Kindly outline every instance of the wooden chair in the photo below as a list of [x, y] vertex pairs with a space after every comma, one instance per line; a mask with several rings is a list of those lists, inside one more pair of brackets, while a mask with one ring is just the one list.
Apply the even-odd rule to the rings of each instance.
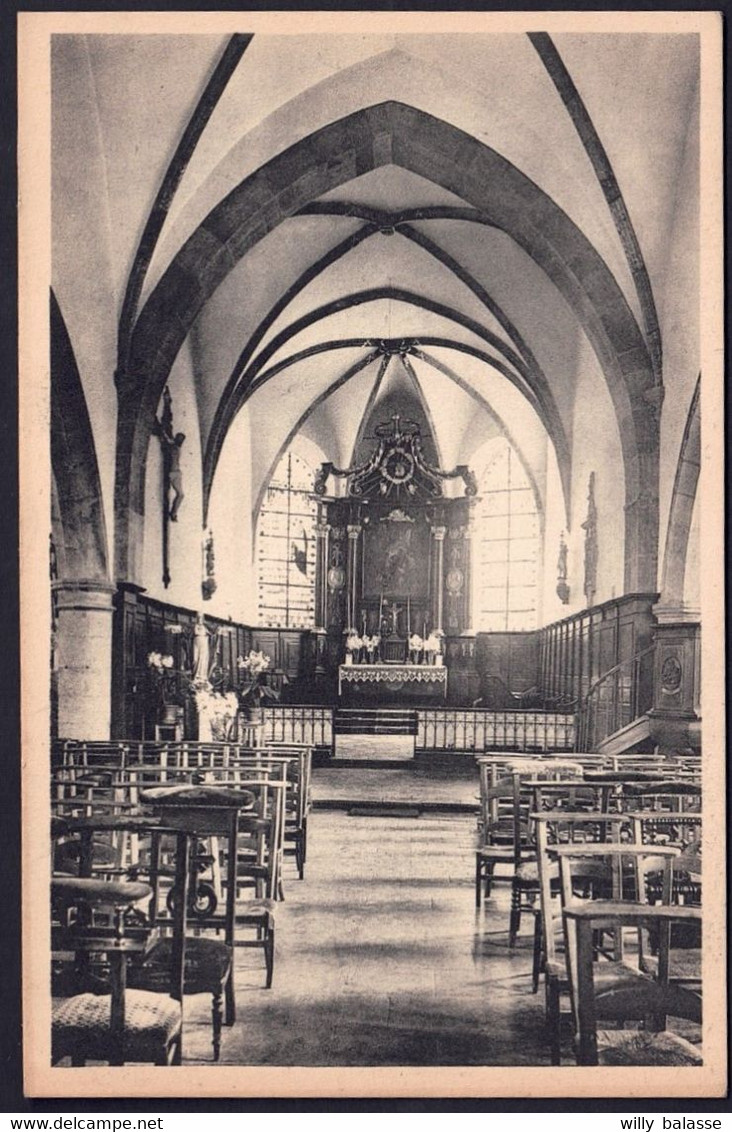
[[[52, 948], [75, 953], [77, 968], [74, 973], [81, 984], [81, 991], [54, 1003], [52, 1014], [52, 1064], [69, 1057], [73, 1066], [84, 1065], [87, 1060], [106, 1061], [112, 1066], [131, 1062], [152, 1062], [158, 1065], [181, 1064], [182, 1011], [176, 974], [183, 959], [181, 924], [175, 934], [178, 967], [172, 965], [166, 987], [159, 994], [127, 990], [128, 959], [146, 950], [151, 927], [136, 916], [129, 915], [152, 893], [148, 884], [109, 882], [88, 878], [62, 878], [52, 880]], [[104, 994], [83, 989], [92, 955], [106, 960], [109, 972]]]
[[[619, 842], [623, 833], [630, 830], [630, 820], [623, 815], [612, 813], [558, 810], [532, 813], [536, 834], [537, 862], [539, 885], [539, 913], [536, 926], [540, 944], [535, 949], [540, 961], [533, 966], [533, 990], [538, 990], [540, 974], [545, 976], [545, 1020], [552, 1064], [560, 1064], [561, 1050], [562, 998], [569, 994], [569, 980], [563, 943], [563, 931], [559, 893], [559, 871], [554, 850], [560, 844]], [[586, 864], [581, 876], [582, 890], [586, 892], [607, 883], [608, 872], [601, 867], [593, 869]]]
[[476, 850], [475, 867], [475, 904], [478, 909], [491, 894], [496, 866], [504, 863], [513, 867], [512, 877], [521, 861], [520, 829], [517, 837], [517, 825], [519, 810], [519, 776], [497, 779], [495, 765], [487, 759], [479, 758], [480, 791], [479, 842]]
[[582, 768], [571, 760], [561, 759], [532, 760], [522, 759], [515, 763], [510, 759], [503, 765], [510, 773], [509, 777], [496, 780], [501, 768], [493, 759], [478, 758], [481, 775], [481, 841], [476, 852], [476, 906], [480, 908], [483, 895], [489, 895], [496, 865], [510, 863], [512, 868], [508, 875], [500, 878], [511, 882], [511, 903], [509, 923], [509, 948], [515, 945], [525, 910], [534, 915], [534, 964], [535, 978], [539, 962], [540, 927], [536, 915], [536, 902], [539, 892], [538, 866], [530, 813], [537, 785], [562, 783], [564, 788], [579, 787], [582, 782]]
[[311, 802], [312, 746], [304, 744], [287, 744], [271, 742], [266, 747], [267, 752], [276, 755], [291, 755], [288, 767], [284, 837], [284, 854], [293, 853], [299, 878], [304, 880], [304, 872], [307, 853], [307, 825]]
[[[668, 1050], [676, 1048], [677, 1064], [699, 1064], [701, 1055], [690, 1043], [664, 1035], [656, 1044], [652, 1035], [664, 1032], [668, 1015], [701, 1023], [701, 1003], [699, 995], [669, 981], [669, 927], [674, 920], [701, 919], [699, 908], [672, 906], [673, 880], [673, 859], [679, 855], [675, 847], [631, 845], [568, 845], [555, 848], [559, 863], [565, 947], [573, 1014], [575, 1020], [578, 1064], [594, 1066], [607, 1058], [599, 1056], [600, 1046], [609, 1047], [608, 1061], [618, 1064], [658, 1064], [671, 1055]], [[657, 978], [646, 975], [625, 962], [623, 927], [631, 926], [637, 939], [640, 929], [656, 924], [659, 928], [660, 944]], [[578, 897], [577, 866], [582, 870], [588, 858], [596, 863], [603, 860], [610, 865], [612, 876], [612, 899], [595, 900]], [[649, 859], [663, 860], [663, 903], [652, 906], [646, 903], [645, 876]], [[597, 1019], [623, 1024], [629, 1020], [642, 1021], [642, 1034], [632, 1037], [626, 1029], [597, 1033]], [[611, 959], [595, 959], [608, 934], [612, 941]]]
[[[196, 862], [191, 862], [190, 845], [202, 837], [214, 836], [224, 844], [227, 862], [227, 899], [223, 917], [206, 916], [196, 917], [196, 925], [200, 932], [206, 928], [223, 929], [224, 939], [212, 939], [199, 934], [185, 937], [185, 956], [182, 979], [183, 995], [208, 994], [212, 995], [212, 1040], [214, 1061], [219, 1060], [222, 1024], [233, 1025], [236, 1014], [233, 972], [233, 949], [235, 942], [236, 851], [239, 815], [255, 808], [255, 795], [251, 790], [235, 789], [220, 786], [181, 785], [154, 788], [141, 792], [141, 802], [154, 808], [165, 828], [176, 831], [176, 873], [172, 904], [174, 920], [182, 912], [185, 925], [189, 906], [188, 892], [196, 882]], [[141, 990], [156, 990], [164, 983], [176, 958], [174, 940], [162, 938], [129, 973], [129, 984]], [[162, 830], [155, 833], [151, 853], [153, 904], [158, 922], [160, 872], [158, 866]], [[180, 856], [185, 860], [185, 878], [181, 877]]]
[[[701, 998], [669, 982], [667, 977], [669, 928], [675, 923], [701, 922], [701, 908], [687, 906], [640, 906], [623, 902], [599, 901], [578, 907], [568, 907], [565, 911], [565, 919], [574, 941], [571, 945], [573, 956], [570, 966], [571, 991], [577, 1028], [577, 1062], [581, 1065], [668, 1065], [687, 1066], [700, 1065], [704, 1062], [699, 1048], [684, 1037], [666, 1028], [668, 1017], [684, 1018], [700, 1025], [702, 1020]], [[641, 997], [636, 993], [624, 999], [616, 993], [613, 1013], [614, 1019], [637, 1018], [641, 1002], [647, 1011], [644, 1028], [637, 1031], [622, 1030], [598, 1031], [598, 992], [593, 964], [593, 933], [597, 928], [617, 930], [624, 926], [656, 928], [663, 941], [659, 965], [659, 975], [652, 994]]]

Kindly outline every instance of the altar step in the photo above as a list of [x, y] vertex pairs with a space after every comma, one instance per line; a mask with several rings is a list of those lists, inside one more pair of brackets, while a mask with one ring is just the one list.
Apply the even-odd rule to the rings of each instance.
[[418, 716], [416, 711], [402, 709], [336, 708], [333, 718], [333, 735], [387, 735], [416, 736], [418, 727]]

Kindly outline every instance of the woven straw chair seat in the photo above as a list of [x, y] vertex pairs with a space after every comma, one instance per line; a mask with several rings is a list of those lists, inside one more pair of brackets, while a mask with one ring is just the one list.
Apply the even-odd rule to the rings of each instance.
[[677, 1035], [666, 1031], [659, 1033], [640, 1031], [598, 1031], [598, 1056], [599, 1064], [608, 1066], [613, 1065], [687, 1066], [704, 1064], [701, 1051], [691, 1043]]
[[[52, 1021], [54, 1060], [69, 1055], [76, 1049], [97, 1060], [107, 1060], [111, 1052], [110, 1014], [111, 996], [84, 993], [62, 1001], [53, 1008]], [[127, 1061], [155, 1061], [160, 1050], [166, 1047], [181, 1028], [181, 1004], [166, 995], [129, 989], [125, 996], [125, 1017], [124, 1036]]]

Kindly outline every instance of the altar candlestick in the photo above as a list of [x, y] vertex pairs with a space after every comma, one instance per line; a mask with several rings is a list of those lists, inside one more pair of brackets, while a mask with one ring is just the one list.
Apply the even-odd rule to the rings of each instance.
[[410, 598], [408, 594], [407, 599], [407, 637], [411, 637], [411, 628], [410, 605]]
[[379, 623], [377, 632], [380, 634], [381, 632], [383, 613], [383, 590], [380, 594], [379, 615]]

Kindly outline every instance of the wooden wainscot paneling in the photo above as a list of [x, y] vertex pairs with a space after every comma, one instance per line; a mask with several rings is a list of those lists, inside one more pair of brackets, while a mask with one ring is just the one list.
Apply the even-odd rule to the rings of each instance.
[[471, 706], [480, 696], [480, 677], [477, 666], [476, 634], [466, 633], [456, 637], [448, 636], [445, 641], [445, 663], [448, 668], [448, 703], [463, 706]]
[[660, 623], [656, 629], [656, 644], [654, 662], [654, 703], [650, 713], [653, 737], [661, 745], [668, 748], [698, 747], [699, 743], [699, 721], [700, 689], [699, 684], [701, 639], [699, 622]]
[[484, 706], [497, 710], [516, 706], [516, 697], [532, 693], [538, 696], [538, 669], [539, 647], [538, 634], [534, 632], [507, 632], [503, 633], [478, 633], [476, 651], [480, 685], [480, 695]]
[[[539, 631], [539, 684], [542, 696], [546, 702], [581, 702], [597, 680], [616, 666], [637, 656], [652, 646], [655, 621], [653, 608], [657, 594], [632, 594], [609, 600], [547, 626]], [[649, 658], [641, 664], [640, 700], [650, 706], [652, 700], [653, 665]]]

